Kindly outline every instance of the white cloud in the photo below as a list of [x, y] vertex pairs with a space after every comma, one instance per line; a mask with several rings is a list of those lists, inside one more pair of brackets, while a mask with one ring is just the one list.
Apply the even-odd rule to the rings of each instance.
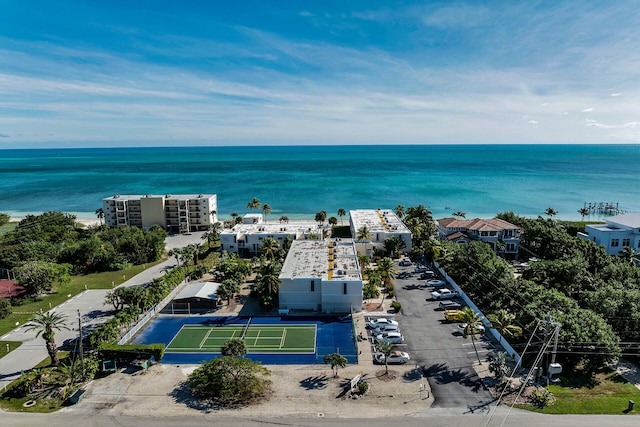
[[527, 123], [531, 124], [535, 124], [533, 125], [540, 123], [536, 120], [528, 120]]
[[594, 108], [585, 108], [587, 109], [583, 109], [582, 112], [590, 112], [594, 111]]
[[622, 95], [622, 93], [613, 93], [609, 96], [613, 97], [617, 97]]

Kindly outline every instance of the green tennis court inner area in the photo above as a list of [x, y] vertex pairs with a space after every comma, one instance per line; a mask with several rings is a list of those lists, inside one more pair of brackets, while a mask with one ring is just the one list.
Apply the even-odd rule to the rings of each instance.
[[280, 325], [258, 324], [254, 325], [225, 325], [221, 326], [209, 325], [184, 325], [165, 349], [172, 352], [201, 352], [205, 353], [220, 352], [223, 345], [230, 339], [243, 339], [250, 353], [315, 353], [317, 326], [310, 324], [294, 324]]

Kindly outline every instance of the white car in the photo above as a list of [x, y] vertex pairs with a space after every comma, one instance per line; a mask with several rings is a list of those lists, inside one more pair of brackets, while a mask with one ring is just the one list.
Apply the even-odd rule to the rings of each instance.
[[[473, 331], [474, 334], [481, 334], [485, 333], [485, 327], [481, 324], [477, 324]], [[459, 333], [463, 333], [465, 328], [467, 327], [467, 326], [466, 322], [462, 324], [458, 324], [457, 328]]]
[[446, 284], [443, 280], [435, 279], [430, 279], [425, 282], [425, 286], [437, 288], [446, 286]]
[[383, 343], [399, 344], [403, 342], [404, 341], [404, 337], [398, 332], [385, 332], [376, 336], [375, 337], [376, 342]]
[[368, 327], [372, 329], [387, 325], [393, 325], [398, 326], [398, 322], [391, 319], [383, 318], [378, 318], [376, 319], [370, 319], [367, 324]]
[[[405, 352], [397, 351], [393, 351], [387, 359], [387, 364], [404, 364], [410, 360], [409, 354]], [[385, 354], [379, 353], [374, 356], [374, 360], [376, 363], [383, 364], [385, 363]]]
[[375, 328], [373, 332], [374, 337], [375, 336], [386, 332], [399, 332], [399, 326], [396, 324], [389, 324], [387, 325], [381, 325]]

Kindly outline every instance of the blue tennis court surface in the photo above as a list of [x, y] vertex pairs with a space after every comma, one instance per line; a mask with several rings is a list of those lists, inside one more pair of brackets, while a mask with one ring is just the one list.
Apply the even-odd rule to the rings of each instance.
[[[277, 324], [283, 326], [292, 325], [315, 325], [317, 329], [316, 338], [315, 352], [301, 354], [291, 353], [248, 353], [246, 357], [264, 364], [322, 364], [326, 355], [334, 353], [340, 353], [352, 364], [357, 362], [356, 340], [353, 331], [351, 315], [339, 317], [250, 317], [181, 317], [161, 316], [152, 321], [132, 342], [143, 344], [163, 343], [167, 346], [185, 325], [200, 325], [217, 326], [246, 325], [250, 321], [252, 326]], [[173, 352], [167, 348], [161, 362], [168, 364], [195, 364], [204, 362], [219, 356], [218, 352]]]

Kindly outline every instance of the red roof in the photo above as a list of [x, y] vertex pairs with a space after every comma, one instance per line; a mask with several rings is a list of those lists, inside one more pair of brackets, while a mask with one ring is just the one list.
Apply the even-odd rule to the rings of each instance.
[[498, 218], [488, 219], [484, 219], [476, 218], [471, 220], [454, 218], [445, 218], [443, 219], [438, 219], [437, 223], [446, 228], [452, 229], [453, 228], [480, 231], [500, 231], [513, 229], [517, 229], [517, 226]]
[[25, 293], [25, 288], [13, 281], [4, 279], [0, 279], [0, 298], [7, 298], [19, 296]]

